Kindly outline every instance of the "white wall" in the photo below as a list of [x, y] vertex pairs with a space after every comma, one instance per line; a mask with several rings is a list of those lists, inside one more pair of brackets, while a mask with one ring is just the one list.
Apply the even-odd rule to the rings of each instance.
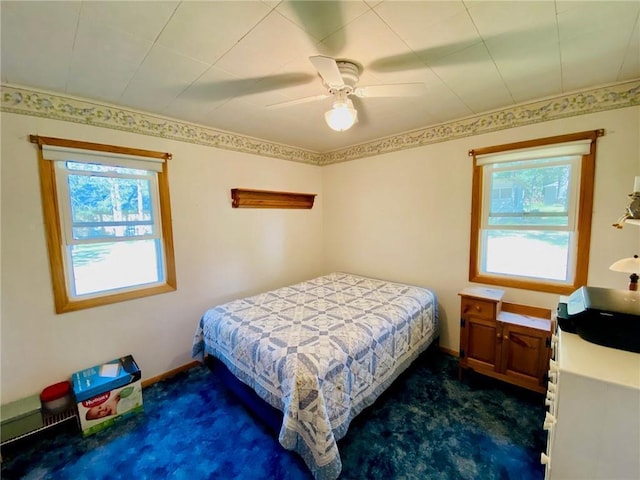
[[[323, 273], [323, 247], [322, 243], [323, 195], [320, 167], [66, 122], [3, 113], [1, 129], [1, 195], [1, 284], [1, 404], [38, 392], [48, 385], [69, 378], [73, 372], [131, 352], [142, 368], [143, 378], [153, 377], [190, 362], [190, 349], [197, 322], [207, 307], [235, 298], [306, 279]], [[178, 287], [177, 291], [107, 306], [58, 315], [54, 311], [40, 195], [36, 147], [28, 141], [29, 133], [170, 152], [169, 175]], [[230, 189], [236, 187], [318, 193], [313, 210], [231, 209]]]
[[[208, 306], [332, 271], [340, 270], [433, 287], [440, 299], [442, 347], [458, 350], [459, 290], [468, 285], [468, 266], [471, 172], [468, 149], [604, 127], [606, 134], [598, 144], [589, 284], [626, 289], [627, 276], [607, 270], [613, 260], [640, 252], [640, 227], [628, 226], [619, 231], [610, 226], [624, 212], [635, 175], [640, 175], [640, 106], [522, 127], [329, 166], [318, 167], [66, 122], [3, 113], [1, 129], [1, 315], [1, 404], [41, 391], [47, 385], [67, 378], [75, 371], [131, 352], [140, 364], [146, 379], [190, 362], [190, 343], [198, 320]], [[178, 286], [176, 292], [60, 315], [54, 313], [39, 187], [35, 146], [28, 142], [29, 133], [172, 152], [169, 168]], [[229, 189], [235, 187], [257, 188], [318, 193], [313, 210], [259, 210], [230, 208]], [[555, 308], [557, 295], [508, 289], [505, 301]]]
[[[323, 167], [325, 257], [327, 270], [339, 270], [432, 287], [439, 297], [441, 320], [441, 346], [457, 351], [459, 346], [459, 291], [470, 284], [468, 278], [472, 159], [467, 154], [472, 149], [543, 137], [604, 128], [607, 135], [598, 139], [589, 276], [589, 285], [613, 288], [626, 288], [629, 276], [607, 270], [609, 265], [620, 258], [640, 253], [640, 227], [629, 226], [619, 231], [611, 226], [624, 211], [629, 201], [627, 194], [631, 192], [635, 175], [640, 175], [640, 107], [632, 107], [526, 126]], [[558, 295], [506, 288], [505, 301], [555, 309]]]

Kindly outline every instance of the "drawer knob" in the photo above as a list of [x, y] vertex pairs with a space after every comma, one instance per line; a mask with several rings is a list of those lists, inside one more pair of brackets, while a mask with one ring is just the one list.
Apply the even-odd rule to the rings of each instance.
[[556, 419], [550, 412], [546, 412], [545, 417], [545, 419], [543, 425], [543, 429], [546, 430], [550, 430], [555, 423], [556, 423]]

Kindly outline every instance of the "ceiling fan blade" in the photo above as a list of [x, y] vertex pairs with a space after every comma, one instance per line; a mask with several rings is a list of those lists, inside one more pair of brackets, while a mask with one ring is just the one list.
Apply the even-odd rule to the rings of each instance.
[[311, 74], [303, 73], [283, 73], [268, 76], [223, 80], [213, 82], [197, 83], [185, 91], [184, 95], [193, 99], [198, 99], [212, 101], [222, 100], [233, 97], [263, 93], [268, 91], [279, 90], [288, 87], [306, 84], [317, 78]]
[[397, 71], [418, 69], [426, 67], [425, 62], [421, 60], [419, 56], [414, 52], [409, 52], [401, 54], [382, 58], [375, 60], [368, 65], [368, 68], [373, 71], [386, 72], [393, 72]]
[[337, 64], [334, 58], [317, 54], [316, 56], [309, 57], [309, 59], [324, 81], [330, 88], [339, 88], [345, 84]]
[[334, 96], [327, 93], [324, 94], [297, 99], [288, 101], [280, 102], [275, 104], [267, 105], [266, 108], [270, 109], [274, 109], [307, 103], [315, 101], [323, 100]]
[[[422, 69], [426, 68], [435, 63], [448, 62], [447, 57], [464, 50], [481, 42], [488, 46], [494, 44], [534, 44], [556, 34], [552, 24], [530, 28], [524, 28], [493, 35], [485, 35], [481, 37], [471, 32], [465, 37], [457, 41], [400, 54], [377, 59], [366, 66], [369, 70], [380, 72], [391, 72]], [[463, 61], [460, 56], [456, 56], [456, 65], [461, 62], [470, 63], [482, 61], [484, 57], [464, 57]], [[514, 48], [514, 52], [519, 51]], [[502, 53], [502, 57], [507, 54]]]
[[302, 1], [296, 1], [284, 2], [286, 7], [290, 8], [297, 20], [314, 45], [331, 33], [331, 40], [330, 45], [324, 45], [331, 49], [331, 53], [342, 51], [346, 44], [346, 38], [344, 26], [343, 7], [340, 2], [323, 0], [318, 1], [312, 0], [306, 0]]
[[356, 96], [361, 98], [380, 97], [403, 97], [420, 96], [426, 93], [426, 88], [424, 83], [406, 83], [404, 84], [372, 85], [372, 86], [357, 87], [354, 92]]
[[353, 95], [352, 100], [354, 107], [358, 112], [357, 119], [357, 123], [364, 126], [369, 125], [370, 121], [367, 109], [365, 106], [365, 102], [359, 98]]

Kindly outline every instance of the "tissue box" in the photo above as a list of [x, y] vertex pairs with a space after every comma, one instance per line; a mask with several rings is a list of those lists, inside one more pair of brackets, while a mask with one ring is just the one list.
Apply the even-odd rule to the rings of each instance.
[[79, 422], [82, 432], [85, 437], [107, 428], [126, 416], [143, 411], [143, 406], [141, 380], [141, 371], [132, 356], [128, 355], [124, 357], [74, 373], [72, 377], [73, 389], [77, 405]]

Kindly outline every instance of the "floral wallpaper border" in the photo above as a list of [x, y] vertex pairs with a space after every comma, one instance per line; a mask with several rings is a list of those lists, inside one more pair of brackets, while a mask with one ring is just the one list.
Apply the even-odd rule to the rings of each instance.
[[145, 135], [149, 135], [314, 165], [327, 165], [387, 153], [509, 128], [613, 109], [640, 105], [640, 78], [604, 87], [564, 95], [507, 108], [380, 139], [327, 153], [314, 152], [188, 123], [64, 96], [7, 85], [0, 85], [0, 112], [24, 114], [121, 130]]
[[495, 131], [585, 114], [640, 105], [640, 79], [591, 90], [573, 93], [553, 98], [515, 106], [493, 112], [485, 113], [457, 121], [450, 122], [389, 137], [324, 154], [320, 165], [327, 165], [396, 151], [465, 137]]
[[0, 85], [0, 112], [23, 114], [126, 131], [139, 134], [155, 136], [169, 139], [287, 160], [315, 165], [320, 163], [322, 155], [319, 153], [257, 139], [194, 124], [98, 103], [41, 91], [32, 90], [14, 86]]

